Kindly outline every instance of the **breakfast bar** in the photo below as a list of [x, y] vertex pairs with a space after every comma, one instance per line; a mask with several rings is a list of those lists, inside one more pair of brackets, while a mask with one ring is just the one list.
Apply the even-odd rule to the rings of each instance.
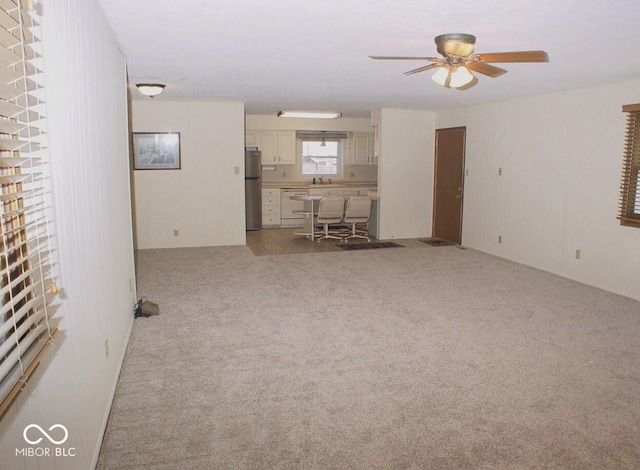
[[317, 206], [316, 201], [319, 201], [324, 196], [320, 195], [316, 195], [303, 194], [299, 195], [290, 196], [290, 199], [305, 202], [305, 208], [302, 210], [296, 210], [294, 213], [305, 216], [303, 230], [302, 232], [295, 232], [295, 235], [304, 236], [310, 238], [311, 241], [314, 241], [315, 235], [314, 218], [317, 213]]

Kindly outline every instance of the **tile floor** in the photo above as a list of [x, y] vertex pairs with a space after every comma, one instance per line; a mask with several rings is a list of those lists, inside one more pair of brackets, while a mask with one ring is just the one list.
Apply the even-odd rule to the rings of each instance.
[[[312, 241], [307, 237], [295, 235], [295, 232], [300, 232], [299, 228], [270, 228], [257, 231], [247, 231], [247, 245], [253, 252], [257, 256], [321, 252], [342, 251], [337, 245], [341, 241], [337, 240], [330, 240]], [[373, 240], [371, 241], [393, 241], [407, 247], [427, 247], [429, 246], [415, 239]], [[349, 240], [348, 243], [366, 243], [366, 240], [361, 239]]]

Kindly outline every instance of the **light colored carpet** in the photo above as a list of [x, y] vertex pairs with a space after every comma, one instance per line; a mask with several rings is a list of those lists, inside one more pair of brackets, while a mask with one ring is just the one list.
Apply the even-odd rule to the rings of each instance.
[[160, 304], [160, 316], [136, 319], [98, 466], [100, 470], [139, 469], [636, 469], [640, 463], [640, 302], [471, 250], [425, 247], [257, 257], [247, 247], [147, 250], [138, 253], [139, 293]]

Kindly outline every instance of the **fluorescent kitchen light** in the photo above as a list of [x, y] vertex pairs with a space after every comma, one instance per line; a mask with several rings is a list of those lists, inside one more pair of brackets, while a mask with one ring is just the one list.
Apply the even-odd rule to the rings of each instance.
[[277, 114], [278, 117], [297, 118], [304, 118], [327, 119], [336, 119], [341, 117], [343, 115], [340, 113], [324, 112], [302, 111], [279, 111]]

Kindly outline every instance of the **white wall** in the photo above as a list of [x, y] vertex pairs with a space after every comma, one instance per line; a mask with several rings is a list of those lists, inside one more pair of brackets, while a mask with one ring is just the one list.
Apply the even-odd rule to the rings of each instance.
[[373, 113], [372, 120], [380, 125], [380, 147], [378, 176], [379, 208], [379, 239], [427, 237], [431, 235], [432, 223], [435, 112], [392, 109], [380, 109]]
[[[240, 103], [208, 102], [170, 102], [158, 98], [132, 101], [133, 132], [181, 132], [181, 170], [143, 170], [134, 172], [134, 192], [137, 248], [158, 248], [233, 245], [242, 245], [246, 244], [244, 192], [244, 105]], [[239, 173], [234, 175], [234, 167], [239, 167]], [[179, 236], [174, 236], [175, 229], [179, 230]], [[168, 89], [164, 92], [168, 94], [172, 91]]]
[[[44, 2], [44, 51], [49, 123], [49, 135], [57, 225], [58, 286], [60, 290], [58, 315], [63, 319], [53, 353], [48, 355], [9, 411], [0, 421], [0, 467], [10, 469], [72, 469], [85, 470], [95, 465], [133, 319], [132, 310], [135, 302], [133, 249], [130, 202], [125, 62], [96, 0], [51, 0]], [[75, 457], [16, 457], [16, 448], [26, 447], [21, 432], [32, 422], [46, 429], [58, 423], [68, 427], [69, 437], [64, 446], [75, 448]], [[105, 346], [107, 339], [109, 344], [108, 358]]]
[[[639, 102], [640, 80], [629, 82], [508, 101], [437, 113], [437, 128], [467, 126], [466, 168], [470, 171], [465, 182], [463, 241], [464, 245], [634, 298], [640, 299], [640, 230], [620, 226], [616, 219], [626, 117], [621, 111], [622, 104]], [[574, 258], [577, 249], [581, 250], [581, 260]], [[502, 236], [502, 243], [498, 245], [498, 236]]]

